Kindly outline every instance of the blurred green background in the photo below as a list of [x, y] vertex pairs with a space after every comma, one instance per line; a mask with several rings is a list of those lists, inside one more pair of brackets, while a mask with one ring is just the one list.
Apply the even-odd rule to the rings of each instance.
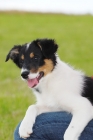
[[20, 75], [20, 69], [19, 69], [10, 61], [6, 63], [5, 64], [5, 59], [7, 54], [12, 47], [16, 44], [23, 44], [27, 42], [29, 42], [37, 38], [51, 38], [55, 39], [59, 46], [59, 48], [58, 53], [62, 60], [74, 66], [75, 68], [83, 70], [88, 76], [92, 76], [93, 74], [93, 17], [89, 15], [81, 16], [76, 16], [57, 14], [41, 14], [27, 13], [5, 12], [1, 12], [0, 15], [0, 139], [3, 140], [12, 140], [13, 138], [13, 132], [16, 126], [22, 119], [29, 105], [35, 102], [35, 98], [30, 90], [25, 83], [21, 80]]

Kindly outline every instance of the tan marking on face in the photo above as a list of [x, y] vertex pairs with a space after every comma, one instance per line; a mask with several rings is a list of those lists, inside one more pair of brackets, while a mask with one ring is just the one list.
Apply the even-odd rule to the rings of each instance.
[[30, 58], [33, 58], [34, 57], [34, 53], [32, 53], [34, 52], [30, 53]]
[[51, 59], [45, 59], [44, 62], [45, 60], [45, 64], [38, 69], [39, 72], [43, 71], [44, 72], [44, 76], [51, 72], [52, 71], [54, 67], [53, 63]]
[[24, 55], [22, 53], [21, 59], [24, 60]]

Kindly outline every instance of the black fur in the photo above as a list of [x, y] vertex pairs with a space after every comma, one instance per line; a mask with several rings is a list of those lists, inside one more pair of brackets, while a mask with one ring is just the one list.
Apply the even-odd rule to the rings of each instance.
[[[44, 59], [51, 59], [55, 67], [56, 63], [56, 58], [55, 54], [58, 48], [58, 45], [53, 41], [55, 40], [49, 39], [36, 39], [38, 40], [34, 40], [33, 43], [32, 41], [28, 49], [27, 48], [27, 44], [15, 46], [11, 49], [6, 58], [6, 61], [10, 60], [9, 59], [13, 60], [14, 63], [20, 68], [24, 67], [25, 68], [29, 69], [30, 71], [33, 67], [36, 71], [38, 68], [38, 67], [43, 66], [45, 62], [44, 63]], [[30, 55], [30, 54], [32, 51], [35, 55], [31, 60]], [[24, 56], [24, 60], [21, 59], [22, 53]], [[39, 47], [38, 42], [42, 48], [42, 49]], [[18, 51], [18, 53], [15, 52]]]
[[42, 48], [43, 55], [47, 58], [52, 56], [51, 55], [55, 54], [58, 48], [58, 46], [53, 39], [44, 39], [40, 40], [42, 39], [37, 39], [35, 42], [39, 44], [40, 44], [40, 45]]
[[84, 88], [82, 94], [82, 96], [88, 98], [93, 105], [93, 78], [89, 77], [85, 77], [84, 79], [85, 83], [84, 84]]
[[19, 53], [20, 55], [19, 51], [20, 52], [22, 48], [21, 45], [15, 45], [10, 51], [7, 56], [5, 61], [6, 63], [9, 59], [13, 60], [13, 61], [17, 66], [21, 68], [19, 62]]
[[53, 39], [38, 39], [34, 41], [36, 44], [40, 44], [38, 46], [40, 45], [42, 49], [41, 49], [44, 57], [49, 59], [53, 59], [52, 60], [55, 66], [56, 64], [56, 60], [55, 53], [57, 52], [58, 46]]

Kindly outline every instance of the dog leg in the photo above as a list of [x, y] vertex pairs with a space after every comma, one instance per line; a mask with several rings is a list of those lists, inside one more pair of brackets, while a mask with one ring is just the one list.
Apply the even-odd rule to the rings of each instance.
[[93, 117], [93, 106], [88, 102], [90, 101], [85, 100], [87, 101], [82, 102], [81, 107], [81, 108], [74, 110], [73, 117], [68, 128], [67, 129], [64, 135], [64, 140], [78, 140], [80, 135], [88, 123]]
[[25, 139], [30, 136], [33, 131], [33, 126], [35, 122], [36, 116], [44, 112], [49, 112], [49, 108], [48, 108], [44, 106], [33, 105], [29, 106], [29, 107], [23, 120], [21, 123], [21, 124], [19, 128], [19, 133], [20, 137], [24, 138]]

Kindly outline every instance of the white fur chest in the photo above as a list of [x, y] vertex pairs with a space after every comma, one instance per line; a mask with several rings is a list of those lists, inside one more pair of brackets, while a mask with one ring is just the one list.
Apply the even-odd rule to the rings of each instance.
[[51, 85], [50, 87], [50, 82], [46, 80], [47, 81], [43, 81], [42, 79], [42, 81], [38, 87], [37, 88], [38, 91], [34, 90], [35, 95], [37, 100], [37, 103], [40, 104], [46, 105], [52, 107], [53, 105], [54, 107], [57, 101], [55, 101], [55, 98], [54, 89], [52, 89]]
[[37, 87], [36, 87], [39, 91], [38, 93], [35, 89], [34, 92], [36, 96], [38, 105], [39, 104], [42, 104], [46, 106], [53, 107], [56, 109], [54, 110], [61, 110], [70, 111], [72, 107], [75, 103], [77, 99], [80, 95], [82, 90], [83, 80], [83, 74], [81, 72], [77, 71], [76, 71], [72, 68], [66, 64], [62, 63], [64, 62], [59, 61], [56, 68], [49, 74], [43, 78], [41, 80]]

